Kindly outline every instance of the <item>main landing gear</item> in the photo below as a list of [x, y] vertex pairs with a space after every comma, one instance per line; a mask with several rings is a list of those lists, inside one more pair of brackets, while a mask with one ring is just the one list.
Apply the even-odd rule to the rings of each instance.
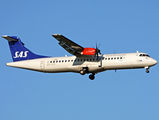
[[82, 75], [86, 75], [84, 74], [88, 73], [88, 68], [87, 67], [83, 67], [82, 69], [81, 67], [80, 74]]
[[[89, 73], [88, 67], [83, 67], [82, 69], [81, 67], [80, 74], [82, 75], [86, 75], [84, 74]], [[89, 79], [94, 80], [95, 78], [95, 73], [93, 73], [89, 75]]]
[[91, 73], [93, 74], [89, 75], [89, 79], [94, 80], [95, 78], [95, 73]]

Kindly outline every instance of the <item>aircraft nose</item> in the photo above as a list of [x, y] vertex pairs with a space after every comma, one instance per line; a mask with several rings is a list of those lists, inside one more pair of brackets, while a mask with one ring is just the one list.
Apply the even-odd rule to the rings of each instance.
[[155, 62], [156, 65], [158, 63], [156, 59]]
[[154, 66], [155, 65], [157, 64], [157, 60], [154, 59], [153, 62]]

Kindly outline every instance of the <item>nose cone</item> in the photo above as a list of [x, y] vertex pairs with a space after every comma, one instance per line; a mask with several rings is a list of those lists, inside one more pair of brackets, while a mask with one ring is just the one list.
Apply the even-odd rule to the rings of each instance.
[[157, 60], [153, 59], [153, 65], [156, 65], [157, 64]]
[[154, 62], [155, 66], [157, 64], [157, 60], [155, 60]]

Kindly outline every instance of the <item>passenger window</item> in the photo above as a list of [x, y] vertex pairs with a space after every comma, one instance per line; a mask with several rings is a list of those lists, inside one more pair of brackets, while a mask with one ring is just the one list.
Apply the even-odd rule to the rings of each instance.
[[110, 59], [113, 60], [113, 58]]
[[64, 62], [64, 60], [61, 61]]
[[55, 63], [55, 61], [52, 62]]
[[58, 61], [55, 62], [58, 63]]
[[114, 57], [114, 60], [116, 60], [116, 57]]
[[104, 59], [107, 60], [107, 58]]
[[119, 57], [116, 58], [119, 59]]
[[95, 61], [95, 59], [92, 60]]
[[67, 62], [67, 60], [64, 61]]
[[70, 61], [73, 62], [73, 60]]
[[92, 59], [89, 60], [92, 61]]
[[110, 60], [110, 58], [107, 59]]
[[70, 62], [70, 60], [67, 61]]
[[119, 58], [122, 59], [122, 57]]
[[59, 64], [61, 61], [62, 60], [59, 60]]
[[52, 63], [52, 61], [49, 62]]

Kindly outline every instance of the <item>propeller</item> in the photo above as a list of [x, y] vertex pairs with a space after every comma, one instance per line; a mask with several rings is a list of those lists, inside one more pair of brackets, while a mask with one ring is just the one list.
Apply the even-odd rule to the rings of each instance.
[[[97, 46], [97, 42], [96, 44], [96, 48], [95, 53], [95, 57], [97, 57], [97, 61], [99, 61], [99, 57], [98, 54], [102, 55], [101, 54], [101, 51], [97, 48], [100, 48]], [[100, 44], [98, 45], [100, 46]]]

